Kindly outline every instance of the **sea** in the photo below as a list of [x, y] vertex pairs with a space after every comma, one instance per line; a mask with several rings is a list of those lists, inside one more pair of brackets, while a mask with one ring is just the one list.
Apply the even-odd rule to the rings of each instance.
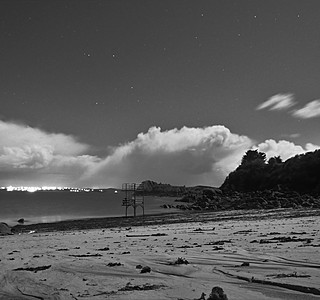
[[[34, 192], [20, 191], [0, 191], [0, 222], [4, 222], [11, 226], [18, 224], [18, 220], [24, 218], [24, 224], [46, 223], [57, 222], [67, 220], [90, 218], [111, 217], [125, 216], [125, 208], [122, 204], [122, 201], [125, 196], [124, 192], [113, 189], [107, 189], [100, 191], [98, 190], [91, 192], [50, 191], [38, 191]], [[144, 199], [144, 213], [148, 215], [153, 214], [158, 214], [179, 211], [176, 209], [166, 209], [160, 206], [167, 204], [176, 204], [174, 198], [170, 197], [164, 197], [146, 196]], [[143, 211], [141, 207], [137, 207], [136, 215], [142, 215]], [[133, 208], [129, 207], [127, 212], [129, 217], [133, 215]]]

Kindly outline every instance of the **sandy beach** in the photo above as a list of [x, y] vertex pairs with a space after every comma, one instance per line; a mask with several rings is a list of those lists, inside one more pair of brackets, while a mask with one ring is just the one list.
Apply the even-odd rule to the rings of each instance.
[[320, 214], [319, 210], [306, 211], [288, 210], [271, 210], [246, 212], [239, 211], [210, 213], [179, 214], [148, 216], [143, 220], [139, 218], [117, 218], [24, 226], [17, 227], [15, 235], [0, 236], [0, 299], [177, 299], [208, 299], [212, 288], [218, 286], [223, 289], [229, 300], [236, 299], [256, 300], [273, 299], [320, 299]]

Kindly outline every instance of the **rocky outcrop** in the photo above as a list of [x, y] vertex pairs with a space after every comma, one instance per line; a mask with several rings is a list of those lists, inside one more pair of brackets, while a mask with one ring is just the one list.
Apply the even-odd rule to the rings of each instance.
[[225, 192], [221, 194], [203, 195], [196, 197], [191, 197], [187, 200], [185, 195], [184, 200], [187, 204], [176, 205], [175, 208], [186, 210], [220, 210], [243, 209], [263, 209], [286, 208], [320, 208], [320, 197], [306, 194], [302, 195], [296, 192], [282, 192], [267, 190], [266, 191], [244, 192]]
[[0, 225], [0, 235], [9, 235], [13, 234], [11, 230], [11, 226], [10, 228], [6, 223], [1, 222]]
[[162, 196], [183, 197], [189, 197], [198, 195], [202, 195], [203, 193], [214, 194], [222, 194], [221, 190], [218, 188], [207, 186], [200, 186], [202, 185], [192, 187], [180, 186], [176, 186], [168, 184], [159, 183], [152, 181], [148, 180], [141, 183], [143, 187], [143, 192], [145, 195]]

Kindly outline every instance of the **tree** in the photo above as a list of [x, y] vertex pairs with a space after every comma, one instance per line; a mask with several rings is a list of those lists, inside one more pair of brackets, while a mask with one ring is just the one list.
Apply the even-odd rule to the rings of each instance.
[[271, 166], [274, 166], [282, 163], [282, 160], [280, 156], [274, 156], [276, 157], [272, 157], [268, 160], [268, 164]]
[[259, 163], [265, 164], [266, 158], [266, 154], [257, 150], [248, 150], [243, 157], [241, 162], [241, 166], [245, 166], [247, 164], [254, 163], [252, 162]]

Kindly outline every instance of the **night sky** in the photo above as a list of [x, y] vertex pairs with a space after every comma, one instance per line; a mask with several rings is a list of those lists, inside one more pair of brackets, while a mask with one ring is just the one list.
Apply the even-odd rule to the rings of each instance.
[[13, 185], [41, 186], [46, 185], [107, 187], [120, 186], [122, 182], [137, 182], [148, 179], [173, 184], [190, 185], [203, 184], [220, 186], [227, 174], [237, 166], [246, 150], [255, 149], [266, 152], [268, 157], [280, 155], [284, 160], [294, 155], [320, 148], [320, 4], [318, 0], [212, 1], [195, 0], [143, 1], [125, 0], [83, 1], [1, 0], [0, 5], [0, 100], [0, 186]]

